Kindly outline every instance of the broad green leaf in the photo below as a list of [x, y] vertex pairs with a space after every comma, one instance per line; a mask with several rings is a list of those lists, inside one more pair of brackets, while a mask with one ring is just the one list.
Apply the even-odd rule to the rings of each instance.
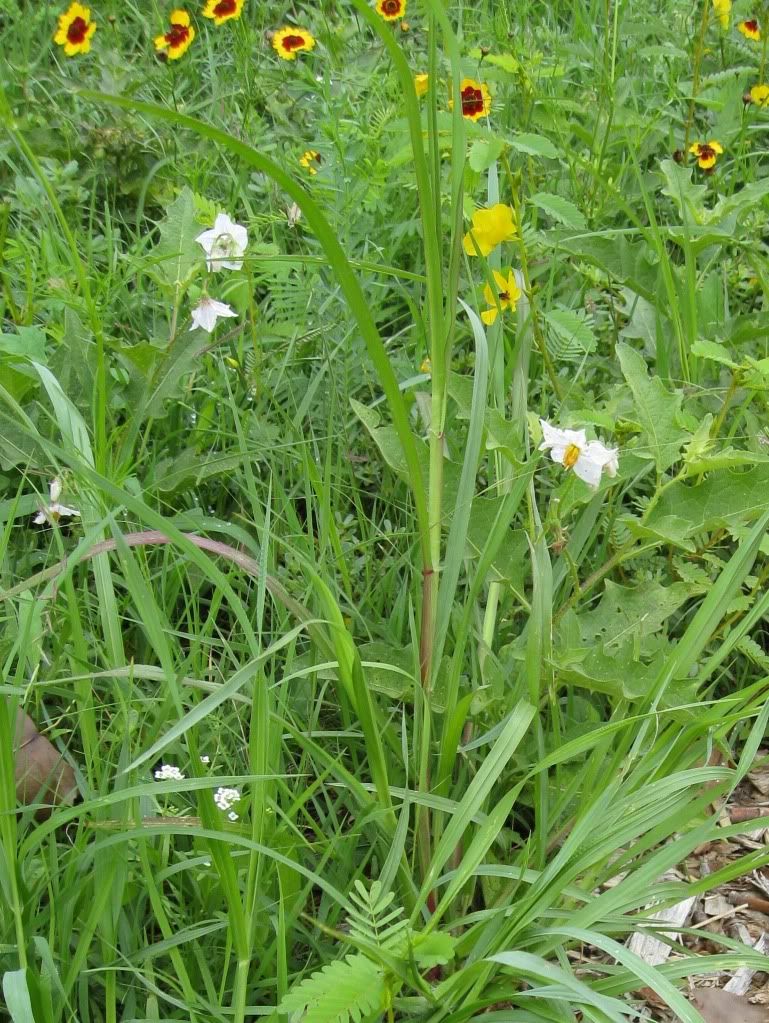
[[687, 435], [678, 424], [678, 414], [682, 399], [681, 392], [669, 392], [658, 377], [650, 377], [644, 360], [640, 353], [621, 342], [616, 348], [623, 374], [632, 392], [636, 411], [645, 435], [645, 441], [654, 460], [659, 473], [666, 471], [677, 460], [684, 441], [688, 439]]
[[176, 199], [167, 207], [165, 219], [159, 225], [160, 239], [152, 254], [153, 258], [159, 262], [159, 272], [169, 285], [178, 286], [186, 281], [195, 262], [203, 263], [204, 254], [202, 249], [194, 240], [202, 230], [196, 219], [194, 195], [189, 187], [185, 186]]
[[468, 156], [468, 162], [472, 170], [478, 173], [483, 173], [496, 161], [505, 149], [505, 140], [498, 138], [476, 140], [471, 146]]
[[44, 332], [37, 327], [19, 326], [13, 334], [0, 334], [0, 356], [6, 355], [31, 359], [44, 364], [46, 360], [46, 340]]
[[725, 365], [736, 370], [737, 364], [733, 360], [724, 345], [702, 338], [698, 338], [692, 345], [690, 350], [693, 355], [702, 358]]
[[550, 159], [556, 159], [560, 156], [559, 151], [553, 143], [546, 137], [533, 133], [517, 133], [508, 140], [511, 146], [518, 151], [534, 156], [538, 156]]
[[587, 224], [584, 216], [574, 203], [557, 194], [546, 192], [538, 192], [530, 197], [530, 202], [547, 214], [553, 219], [575, 230], [582, 230], [586, 228]]
[[36, 1023], [28, 987], [26, 970], [8, 971], [3, 975], [2, 988], [5, 999], [6, 1007], [13, 1023]]

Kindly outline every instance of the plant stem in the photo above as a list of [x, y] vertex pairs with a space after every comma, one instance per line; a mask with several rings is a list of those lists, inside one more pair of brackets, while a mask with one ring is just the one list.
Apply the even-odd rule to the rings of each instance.
[[709, 20], [710, 6], [711, 0], [703, 0], [702, 15], [694, 54], [692, 88], [688, 112], [685, 127], [684, 152], [688, 159], [688, 153], [697, 95], [699, 89], [701, 64], [704, 51], [704, 42]]

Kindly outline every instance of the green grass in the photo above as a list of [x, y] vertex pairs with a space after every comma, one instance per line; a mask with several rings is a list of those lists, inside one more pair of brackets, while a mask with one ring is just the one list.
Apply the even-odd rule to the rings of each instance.
[[[604, 2], [444, 5], [409, 0], [408, 31], [383, 21], [363, 0], [295, 9], [246, 0], [242, 17], [216, 27], [191, 6], [197, 37], [180, 61], [159, 63], [151, 41], [166, 27], [171, 6], [95, 3], [92, 52], [69, 59], [51, 42], [59, 9], [1, 1], [0, 246], [0, 858], [0, 1017], [20, 1021], [361, 1021], [561, 1023], [629, 1019], [650, 987], [687, 1023], [702, 1020], [683, 995], [683, 979], [762, 960], [723, 935], [716, 956], [680, 954], [653, 970], [623, 944], [652, 911], [767, 864], [760, 850], [698, 882], [662, 879], [699, 845], [749, 827], [720, 828], [714, 806], [745, 778], [766, 733], [767, 389], [766, 111], [741, 97], [765, 77], [766, 45], [744, 39], [735, 24], [757, 12], [738, 1], [723, 33], [709, 4]], [[82, 799], [42, 820], [16, 804], [12, 724], [21, 705], [75, 769]], [[619, 470], [593, 490], [541, 451], [540, 418], [619, 448]], [[249, 230], [243, 269], [206, 274], [198, 236], [223, 211]], [[512, 207], [519, 232], [481, 259], [462, 247], [474, 208], [499, 202]], [[466, 76], [490, 84], [492, 114], [474, 124], [446, 102]], [[512, 266], [525, 296], [486, 328], [485, 286]], [[281, 62], [268, 36], [286, 23], [307, 27], [318, 40], [313, 52]], [[189, 326], [203, 288], [237, 312], [210, 335]], [[711, 175], [673, 157], [688, 143], [718, 139], [725, 150]], [[34, 526], [55, 477], [79, 518]], [[234, 821], [213, 800], [220, 786], [240, 789]], [[604, 953], [585, 971], [573, 955], [587, 944]], [[411, 76], [422, 71], [438, 86], [417, 98]], [[298, 164], [306, 148], [322, 154], [314, 176]], [[185, 779], [155, 780], [161, 763], [178, 766]]]

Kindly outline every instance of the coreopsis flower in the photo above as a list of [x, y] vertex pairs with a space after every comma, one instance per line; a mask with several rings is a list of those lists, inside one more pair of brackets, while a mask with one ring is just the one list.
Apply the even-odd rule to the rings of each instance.
[[751, 100], [756, 106], [763, 107], [769, 106], [769, 85], [765, 84], [759, 84], [751, 87], [749, 94]]
[[238, 820], [238, 814], [232, 810], [232, 806], [240, 801], [241, 796], [239, 790], [235, 788], [219, 787], [214, 795], [214, 802], [219, 809], [224, 812], [228, 812], [228, 818], [232, 821]]
[[388, 21], [394, 21], [404, 17], [406, 9], [406, 0], [377, 0], [376, 7], [376, 11], [383, 18]]
[[96, 23], [91, 20], [90, 9], [77, 2], [73, 2], [65, 13], [59, 15], [57, 31], [54, 36], [54, 43], [64, 47], [65, 55], [69, 57], [90, 52], [91, 40], [96, 30]]
[[191, 23], [189, 14], [185, 10], [177, 9], [172, 11], [169, 19], [170, 27], [166, 33], [155, 37], [154, 42], [155, 50], [164, 52], [170, 60], [178, 59], [187, 51], [195, 36], [195, 30]]
[[760, 41], [761, 35], [759, 24], [757, 20], [753, 19], [740, 21], [737, 26], [738, 30], [747, 38], [754, 41]]
[[230, 19], [240, 18], [245, 0], [206, 0], [204, 8], [202, 12], [203, 16], [212, 19], [217, 27]]
[[273, 33], [272, 46], [283, 60], [295, 60], [297, 53], [304, 51], [310, 51], [316, 46], [316, 41], [310, 32], [305, 29], [293, 27], [285, 27]]
[[538, 450], [550, 450], [551, 459], [568, 470], [572, 469], [577, 476], [593, 488], [597, 487], [604, 471], [611, 477], [615, 477], [618, 470], [618, 449], [608, 448], [600, 441], [587, 441], [584, 430], [566, 430], [551, 426], [547, 421], [539, 419], [544, 438]]
[[471, 230], [464, 235], [463, 242], [464, 251], [469, 255], [476, 255], [476, 245], [481, 255], [486, 256], [500, 243], [516, 236], [517, 230], [514, 220], [513, 210], [510, 206], [498, 203], [489, 208], [476, 210], [473, 214]]
[[712, 0], [713, 7], [715, 14], [719, 21], [721, 29], [725, 31], [729, 28], [729, 23], [732, 6], [732, 0]]
[[321, 154], [317, 151], [312, 149], [307, 149], [299, 159], [300, 165], [312, 176], [317, 175], [318, 168], [322, 162]]
[[427, 93], [429, 84], [429, 75], [426, 73], [419, 73], [414, 76], [414, 86], [417, 97], [422, 97]]
[[155, 779], [159, 781], [170, 780], [181, 781], [185, 779], [185, 776], [178, 767], [170, 764], [164, 764], [154, 772]]
[[192, 323], [191, 330], [199, 328], [211, 333], [214, 329], [219, 318], [237, 317], [237, 313], [228, 305], [204, 295], [196, 308], [192, 310]]
[[723, 147], [715, 139], [708, 142], [695, 142], [689, 148], [689, 152], [697, 158], [697, 163], [702, 170], [709, 171], [714, 167], [718, 156], [723, 153]]
[[[485, 83], [481, 83], [473, 79], [465, 78], [460, 82], [460, 90], [461, 110], [464, 117], [473, 121], [477, 121], [483, 116], [488, 115], [491, 109], [491, 98], [488, 87]], [[453, 101], [449, 106], [453, 108]]]
[[207, 267], [210, 272], [225, 269], [239, 270], [242, 266], [244, 253], [248, 242], [247, 228], [232, 221], [227, 213], [219, 213], [216, 217], [213, 228], [203, 232], [195, 239], [205, 250]]
[[481, 318], [488, 326], [496, 321], [499, 311], [509, 309], [514, 311], [522, 293], [516, 282], [515, 275], [511, 269], [506, 279], [499, 271], [494, 270], [493, 275], [496, 286], [496, 294], [487, 282], [484, 288], [483, 295], [490, 308], [481, 313]]
[[34, 524], [41, 524], [48, 522], [52, 524], [56, 523], [62, 518], [76, 516], [80, 514], [77, 510], [58, 503], [61, 495], [62, 486], [59, 478], [54, 478], [51, 482], [49, 486], [50, 501], [48, 505], [40, 509], [33, 520]]

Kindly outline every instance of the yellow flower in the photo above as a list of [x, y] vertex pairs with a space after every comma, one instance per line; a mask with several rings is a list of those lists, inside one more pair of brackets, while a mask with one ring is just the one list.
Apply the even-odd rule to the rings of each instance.
[[419, 98], [423, 96], [428, 92], [429, 76], [427, 73], [421, 73], [414, 76], [414, 86], [416, 94]]
[[491, 308], [482, 312], [481, 318], [486, 325], [494, 324], [500, 310], [515, 310], [517, 302], [521, 296], [521, 291], [517, 284], [514, 273], [510, 271], [506, 280], [503, 274], [495, 270], [493, 276], [497, 286], [496, 294], [487, 282], [483, 292], [484, 298]]
[[729, 26], [729, 22], [732, 5], [732, 0], [712, 0], [714, 11], [719, 21], [722, 30], [727, 30]]
[[300, 165], [312, 176], [317, 175], [318, 167], [322, 161], [320, 153], [311, 149], [307, 149], [299, 159]]
[[718, 155], [723, 154], [723, 149], [719, 142], [713, 140], [704, 143], [698, 142], [693, 143], [689, 148], [689, 152], [693, 155], [697, 157], [697, 161], [700, 168], [707, 171], [712, 169], [715, 165]]
[[215, 25], [218, 26], [231, 19], [240, 17], [242, 12], [245, 0], [206, 0], [205, 6], [202, 12], [203, 16], [214, 20]]
[[745, 20], [738, 23], [738, 30], [747, 38], [754, 41], [760, 41], [761, 37], [760, 27], [758, 21], [754, 19]]
[[394, 21], [404, 17], [406, 9], [406, 0], [377, 0], [376, 6], [376, 10], [386, 21]]
[[764, 107], [769, 106], [769, 85], [765, 84], [759, 84], [754, 86], [750, 90], [750, 96], [753, 103], [760, 107]]
[[429, 356], [424, 358], [419, 368], [421, 374], [431, 375], [432, 370], [431, 363]]
[[[488, 87], [485, 83], [481, 83], [465, 77], [460, 84], [461, 109], [463, 116], [476, 122], [483, 116], [487, 116], [491, 109], [491, 98]], [[453, 110], [453, 98], [449, 103], [449, 108]]]
[[195, 36], [195, 31], [190, 22], [190, 15], [183, 10], [178, 9], [171, 12], [170, 19], [170, 28], [168, 32], [155, 38], [154, 43], [156, 50], [166, 52], [169, 59], [173, 60], [181, 57], [190, 46]]
[[464, 236], [463, 243], [464, 251], [469, 255], [476, 255], [476, 245], [481, 255], [486, 256], [502, 242], [515, 237], [517, 230], [513, 217], [513, 211], [510, 206], [503, 204], [497, 204], [490, 208], [477, 210], [473, 213], [471, 230]]
[[77, 2], [72, 2], [66, 13], [59, 15], [57, 32], [54, 36], [54, 43], [63, 46], [66, 56], [71, 57], [81, 53], [89, 53], [91, 45], [91, 40], [96, 30], [96, 23], [91, 21], [90, 9]]
[[312, 50], [316, 43], [315, 39], [307, 30], [293, 27], [286, 27], [274, 33], [272, 41], [273, 47], [281, 58], [287, 60], [295, 60], [298, 52]]

